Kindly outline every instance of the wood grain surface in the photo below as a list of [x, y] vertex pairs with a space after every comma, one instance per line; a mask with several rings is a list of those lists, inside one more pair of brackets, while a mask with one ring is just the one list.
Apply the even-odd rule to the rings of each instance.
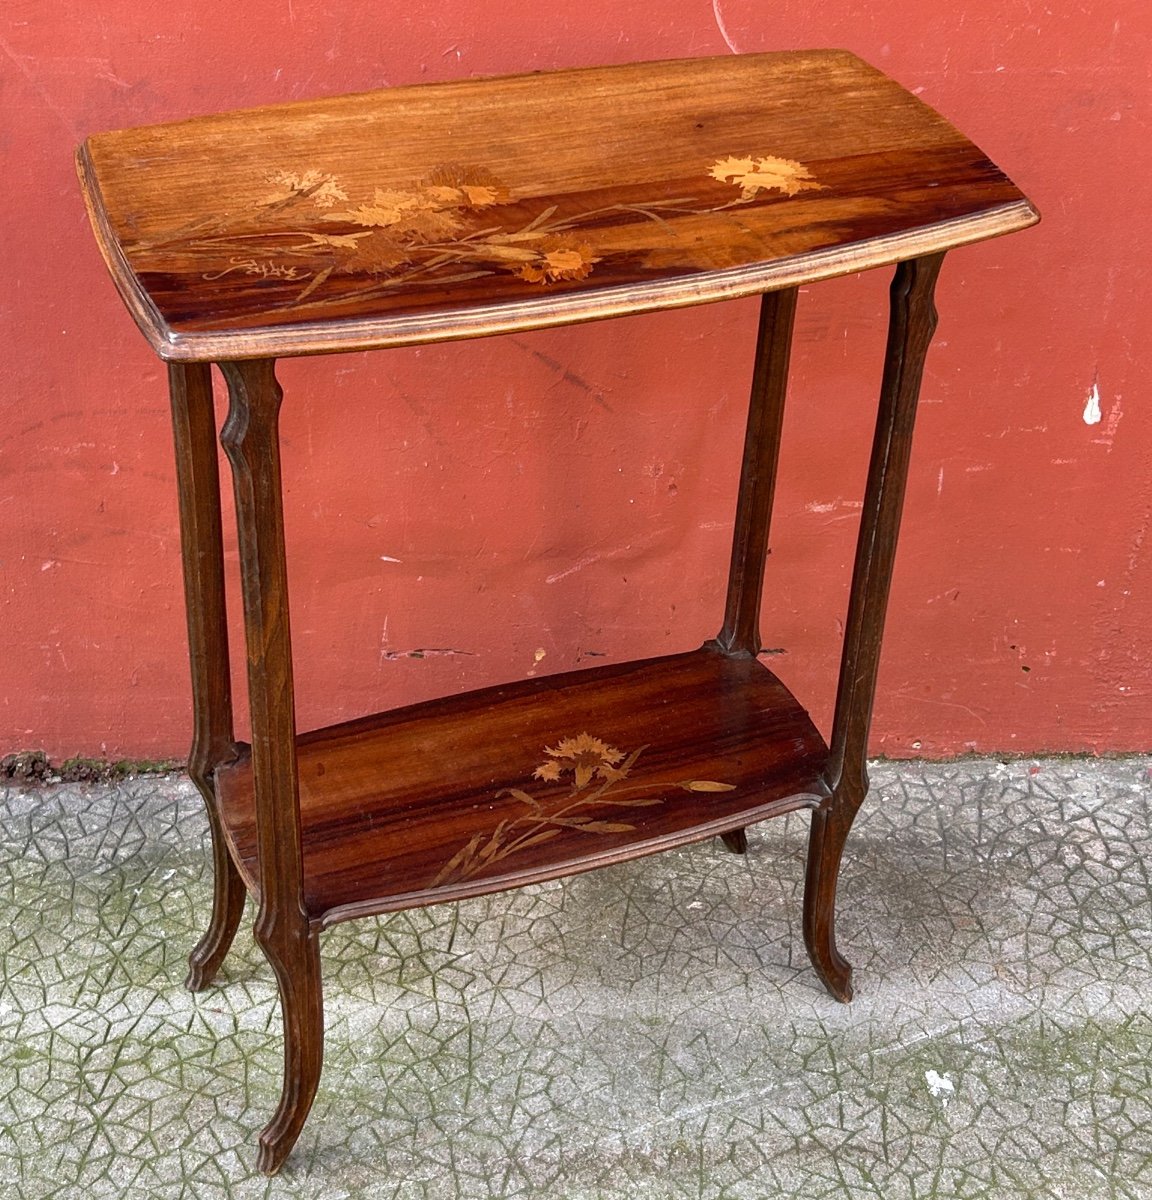
[[744, 295], [918, 256], [1025, 227], [1038, 217], [1005, 175], [946, 121], [891, 80], [846, 51], [812, 51], [670, 61], [405, 87], [94, 135], [79, 149], [78, 166], [97, 236], [121, 294], [154, 348], [168, 360], [203, 360], [317, 353], [488, 334]]
[[[574, 672], [430, 702], [300, 736], [297, 742], [306, 910], [317, 924], [488, 892], [585, 870], [722, 833], [793, 808], [812, 807], [828, 794], [820, 780], [828, 751], [807, 715], [779, 681], [752, 656], [732, 656], [707, 648], [690, 653]], [[251, 762], [244, 757], [216, 773], [222, 818], [249, 886], [259, 892]]]

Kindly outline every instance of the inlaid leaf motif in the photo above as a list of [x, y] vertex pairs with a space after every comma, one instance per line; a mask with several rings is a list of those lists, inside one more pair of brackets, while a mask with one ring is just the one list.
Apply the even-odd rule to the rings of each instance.
[[323, 284], [332, 272], [333, 266], [328, 266], [315, 274], [311, 280], [297, 297], [297, 302], [300, 302]]
[[708, 174], [719, 182], [731, 182], [741, 188], [741, 200], [752, 201], [760, 190], [776, 190], [789, 197], [805, 190], [823, 188], [821, 184], [815, 180], [806, 166], [794, 160], [774, 156], [757, 157], [729, 157], [715, 161]]
[[391, 189], [375, 189], [372, 204], [361, 205], [353, 209], [325, 214], [325, 220], [379, 228], [394, 228], [407, 233], [418, 240], [427, 242], [454, 235], [463, 228], [462, 221], [452, 212], [453, 204], [441, 202], [427, 191], [407, 192]]
[[332, 247], [344, 249], [349, 248], [354, 250], [358, 248], [360, 239], [371, 235], [368, 231], [360, 233], [337, 235], [320, 234], [309, 231], [305, 235], [310, 240], [304, 248], [321, 247]]
[[543, 241], [532, 259], [524, 264], [517, 273], [522, 278], [530, 282], [542, 283], [568, 279], [576, 280], [585, 278], [591, 273], [594, 263], [601, 261], [587, 242], [565, 242], [556, 240], [551, 244]]
[[433, 170], [424, 182], [424, 187], [429, 190], [442, 189], [441, 194], [446, 197], [450, 194], [454, 195], [453, 204], [462, 204], [471, 208], [482, 208], [506, 202], [509, 198], [507, 186], [492, 173], [484, 167], [443, 164]]
[[327, 208], [342, 200], [346, 201], [349, 197], [339, 184], [335, 176], [314, 169], [301, 174], [289, 171], [278, 171], [268, 176], [268, 182], [277, 185], [279, 190], [268, 198], [267, 203], [280, 204], [296, 197], [309, 198], [316, 207]]
[[403, 235], [389, 230], [375, 230], [363, 235], [348, 235], [358, 238], [356, 248], [348, 252], [341, 251], [334, 254], [334, 264], [337, 273], [351, 275], [386, 275], [413, 262], [414, 247], [406, 241]]
[[375, 189], [372, 203], [361, 205], [355, 208], [327, 214], [325, 219], [333, 222], [352, 223], [369, 227], [380, 227], [384, 228], [399, 224], [418, 204], [418, 197], [411, 194], [387, 189]]
[[538, 250], [511, 245], [506, 245], [495, 239], [478, 244], [473, 251], [475, 256], [498, 262], [502, 265], [513, 264], [512, 270], [521, 270], [521, 264], [535, 263], [540, 257]]
[[539, 844], [559, 836], [562, 831], [557, 828], [551, 828], [518, 841], [518, 849], [525, 849], [531, 846]]
[[683, 781], [680, 785], [686, 791], [708, 793], [717, 793], [735, 790], [734, 785], [708, 780]]
[[539, 802], [533, 797], [521, 789], [511, 788], [498, 795], [509, 794], [535, 811], [541, 811]]
[[499, 193], [496, 188], [488, 185], [470, 185], [466, 184], [462, 186], [462, 190], [469, 205], [477, 208], [490, 206], [499, 202]]
[[432, 886], [438, 886], [450, 879], [460, 871], [473, 857], [484, 835], [478, 833], [447, 862], [433, 881]]

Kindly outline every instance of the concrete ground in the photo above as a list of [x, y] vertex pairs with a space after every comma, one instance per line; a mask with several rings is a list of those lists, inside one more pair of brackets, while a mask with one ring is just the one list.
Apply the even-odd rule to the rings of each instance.
[[0, 1197], [195, 1197], [565, 1198], [972, 1197], [1152, 1197], [1152, 783], [1149, 760], [877, 764], [871, 798], [850, 842], [841, 890], [841, 945], [856, 967], [857, 1001], [844, 1007], [826, 996], [808, 966], [798, 929], [806, 817], [797, 815], [752, 830], [746, 860], [708, 843], [550, 885], [342, 926], [324, 935], [328, 1059], [312, 1118], [282, 1175], [271, 1182], [253, 1174], [255, 1138], [278, 1098], [281, 1042], [273, 979], [245, 929], [216, 989], [194, 997], [183, 991], [184, 960], [209, 911], [206, 827], [197, 794], [180, 776], [0, 791]]

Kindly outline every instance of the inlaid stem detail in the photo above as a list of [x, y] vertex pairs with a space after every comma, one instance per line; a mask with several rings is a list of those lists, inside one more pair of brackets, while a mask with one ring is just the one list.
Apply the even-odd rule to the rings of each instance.
[[709, 780], [684, 780], [621, 787], [648, 744], [626, 753], [585, 732], [559, 741], [556, 747], [544, 747], [545, 760], [533, 770], [533, 778], [549, 783], [569, 784], [567, 792], [558, 797], [537, 797], [518, 787], [498, 791], [497, 798], [510, 796], [526, 808], [524, 816], [502, 820], [491, 833], [479, 833], [453, 855], [431, 883], [432, 887], [465, 881], [516, 853], [550, 840], [568, 830], [590, 835], [632, 832], [636, 827], [630, 822], [604, 819], [585, 810], [596, 808], [640, 808], [665, 804], [667, 797], [627, 794], [674, 788], [699, 794], [735, 791], [735, 785]]

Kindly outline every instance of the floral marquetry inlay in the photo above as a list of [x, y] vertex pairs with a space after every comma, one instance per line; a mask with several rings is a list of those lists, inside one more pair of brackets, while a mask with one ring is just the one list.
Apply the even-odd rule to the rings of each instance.
[[846, 51], [730, 55], [396, 87], [93, 135], [78, 152], [78, 168], [105, 258], [134, 316], [162, 359], [203, 362], [402, 345], [528, 329], [758, 294], [933, 253], [1033, 224], [1037, 215], [1011, 181], [974, 145], [915, 97]]
[[633, 832], [637, 827], [633, 820], [614, 819], [626, 815], [602, 810], [647, 808], [667, 804], [667, 796], [651, 794], [676, 790], [697, 793], [734, 792], [736, 785], [710, 780], [693, 779], [620, 786], [628, 779], [647, 745], [627, 753], [586, 732], [560, 739], [555, 747], [544, 747], [544, 759], [531, 774], [535, 780], [566, 787], [557, 795], [555, 788], [536, 796], [521, 788], [509, 788], [497, 793], [497, 799], [509, 796], [525, 808], [522, 816], [504, 819], [490, 832], [478, 833], [452, 856], [430, 885], [436, 887], [468, 880], [516, 853], [552, 840], [567, 830], [586, 835], [602, 835]]
[[[667, 234], [678, 217], [693, 218], [822, 187], [802, 163], [779, 157], [728, 156], [700, 166], [699, 180], [713, 180], [737, 192], [718, 202], [677, 183], [678, 195], [637, 195], [615, 203], [581, 206], [579, 195], [518, 196], [505, 182], [483, 167], [444, 163], [408, 187], [357, 188], [337, 174], [316, 169], [279, 168], [261, 177], [265, 186], [248, 218], [236, 217], [182, 231], [183, 249], [215, 260], [212, 269], [200, 272], [204, 282], [215, 282], [230, 276], [300, 284], [290, 303], [342, 303], [348, 287], [336, 287], [341, 277], [355, 277], [358, 297], [424, 284], [449, 284], [503, 274], [543, 286], [586, 279], [609, 254], [643, 258], [652, 246], [645, 228]], [[136, 242], [133, 249], [146, 253], [162, 252], [174, 239]], [[612, 248], [596, 245], [608, 235]]]
[[715, 162], [708, 173], [719, 182], [731, 182], [741, 187], [741, 201], [755, 200], [758, 191], [778, 191], [787, 196], [795, 195], [802, 191], [822, 188], [803, 164], [789, 159], [770, 156], [760, 158], [742, 157], [728, 157]]

